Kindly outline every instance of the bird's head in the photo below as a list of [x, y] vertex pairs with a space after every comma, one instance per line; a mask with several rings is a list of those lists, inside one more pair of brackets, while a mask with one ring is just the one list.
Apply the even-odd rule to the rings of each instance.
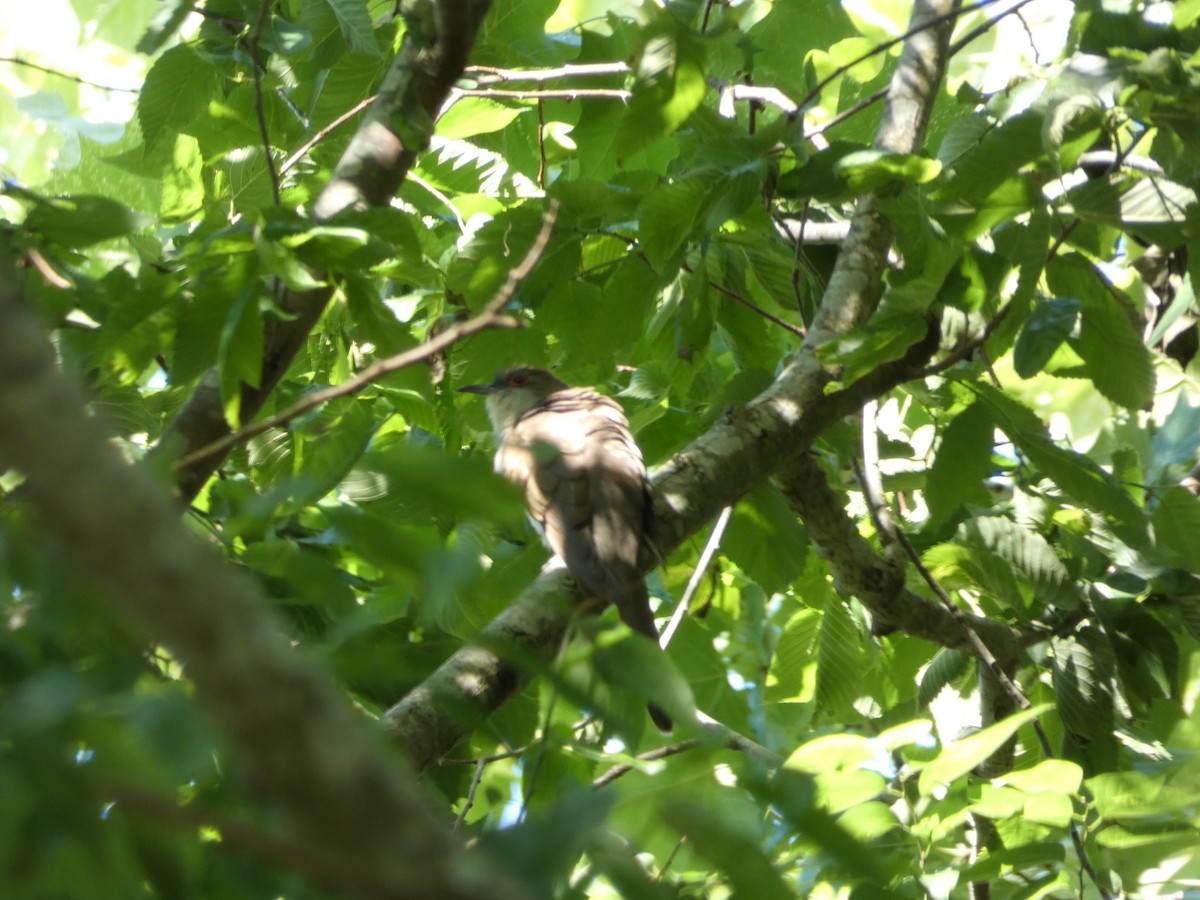
[[473, 393], [485, 396], [489, 417], [496, 432], [502, 435], [526, 412], [545, 401], [551, 395], [569, 386], [547, 370], [529, 367], [518, 367], [498, 373], [491, 383], [468, 385], [458, 388], [459, 392]]

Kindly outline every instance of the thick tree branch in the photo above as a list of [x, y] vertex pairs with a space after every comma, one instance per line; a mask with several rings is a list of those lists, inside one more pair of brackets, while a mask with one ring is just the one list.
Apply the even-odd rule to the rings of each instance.
[[[432, 135], [433, 123], [462, 71], [491, 0], [414, 0], [409, 9], [403, 48], [386, 73], [377, 98], [345, 152], [331, 180], [314, 204], [314, 217], [321, 221], [347, 209], [361, 209], [388, 204]], [[285, 316], [266, 322], [262, 370], [258, 386], [243, 385], [239, 406], [243, 422], [252, 419], [278, 384], [324, 310], [335, 288], [330, 285], [306, 291], [279, 289], [276, 303]], [[184, 456], [229, 437], [231, 429], [224, 416], [218, 373], [214, 369], [203, 378], [159, 443], [172, 457]], [[184, 500], [193, 499], [224, 458], [219, 453], [181, 471], [176, 485]]]
[[399, 760], [388, 754], [315, 664], [290, 647], [255, 589], [217, 554], [185, 529], [176, 507], [147, 471], [128, 465], [97, 418], [88, 414], [82, 393], [57, 370], [53, 350], [21, 292], [11, 260], [0, 260], [0, 453], [0, 466], [19, 469], [32, 505], [85, 572], [105, 588], [115, 609], [142, 628], [152, 641], [164, 643], [184, 664], [202, 706], [237, 751], [253, 788], [284, 814], [288, 841], [310, 842], [344, 864], [372, 874], [381, 897], [521, 897], [521, 891], [484, 857], [466, 852], [429, 811], [424, 797]]

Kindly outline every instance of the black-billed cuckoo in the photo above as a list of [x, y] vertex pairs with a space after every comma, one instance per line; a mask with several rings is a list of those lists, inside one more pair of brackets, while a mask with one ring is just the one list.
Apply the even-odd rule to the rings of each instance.
[[[524, 489], [529, 514], [549, 548], [563, 560], [571, 573], [584, 588], [602, 600], [614, 604], [626, 625], [657, 643], [658, 636], [638, 560], [644, 547], [653, 546], [653, 509], [645, 465], [620, 405], [590, 388], [572, 388], [545, 369], [522, 367], [499, 373], [491, 383], [463, 386], [458, 391], [485, 395], [489, 417], [498, 438], [495, 470]], [[650, 703], [650, 715], [660, 730], [671, 731], [672, 720], [660, 707]]]

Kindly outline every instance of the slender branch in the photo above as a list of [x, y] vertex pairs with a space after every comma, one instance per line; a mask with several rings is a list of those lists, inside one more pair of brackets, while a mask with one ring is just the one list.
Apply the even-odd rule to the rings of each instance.
[[280, 173], [283, 174], [289, 171], [303, 159], [319, 143], [336, 130], [366, 109], [376, 100], [377, 95], [371, 95], [363, 100], [322, 128], [317, 131], [310, 139], [306, 141], [280, 165]]
[[[979, 0], [979, 2], [955, 8], [945, 13], [926, 19], [910, 28], [901, 35], [876, 45], [856, 58], [838, 67], [828, 76], [818, 82], [798, 104], [801, 109], [805, 108], [816, 99], [824, 88], [856, 66], [879, 54], [884, 53], [891, 49], [928, 30], [935, 29], [964, 15], [993, 5], [1000, 0]], [[1010, 12], [1019, 8], [1033, 0], [1021, 0]]]
[[267, 124], [262, 91], [262, 75], [264, 67], [259, 54], [261, 36], [266, 23], [271, 4], [270, 0], [261, 0], [258, 19], [248, 39], [248, 44], [251, 58], [255, 96], [255, 111], [264, 153], [264, 162], [270, 178], [274, 203], [278, 206], [280, 202], [280, 179], [272, 153], [269, 129]]
[[79, 84], [110, 92], [118, 92], [136, 94], [140, 92], [140, 88], [130, 88], [111, 86], [97, 83], [63, 71], [35, 63], [20, 57], [12, 56], [0, 56], [0, 63], [7, 63], [32, 69], [57, 77], [72, 81]]
[[476, 761], [474, 774], [462, 809], [459, 814], [452, 829], [457, 832], [461, 827], [469, 811], [473, 806], [476, 793], [486, 767], [486, 762], [482, 759]]
[[271, 429], [281, 427], [301, 415], [329, 401], [357, 393], [369, 385], [388, 375], [440, 353], [461, 340], [484, 330], [500, 327], [514, 327], [517, 322], [501, 313], [522, 281], [530, 274], [548, 245], [559, 206], [553, 200], [543, 219], [541, 230], [523, 260], [510, 271], [504, 284], [476, 316], [447, 328], [419, 346], [373, 363], [360, 373], [344, 382], [311, 393], [276, 415], [231, 434], [179, 459], [174, 465], [175, 471], [181, 471], [227, 453], [231, 448]]
[[[763, 318], [803, 338], [805, 334], [804, 329], [778, 317], [759, 306], [747, 298], [713, 280], [709, 280], [708, 283], [710, 287], [727, 297], [736, 301]], [[685, 263], [682, 268], [690, 274], [694, 274], [694, 269]]]
[[[671, 744], [636, 755], [634, 759], [643, 762], [657, 761], [681, 753], [699, 746], [700, 742], [696, 738]], [[636, 768], [632, 763], [616, 764], [594, 780], [591, 785], [593, 789], [599, 789], [609, 784]]]
[[612, 99], [626, 101], [632, 96], [631, 92], [623, 89], [595, 88], [569, 88], [524, 90], [485, 88], [474, 89], [460, 88], [453, 92], [459, 96], [527, 100], [537, 100], [558, 99], [570, 101], [581, 99]]
[[469, 66], [464, 69], [464, 76], [471, 78], [480, 85], [517, 81], [543, 82], [565, 78], [628, 75], [631, 71], [630, 66], [623, 62], [590, 64], [568, 64], [560, 67], [544, 69], [511, 69], [483, 66]]
[[704, 549], [701, 554], [683, 595], [673, 613], [672, 617], [660, 636], [659, 641], [661, 648], [666, 649], [687, 612], [692, 598], [709, 566], [713, 556], [719, 547], [733, 510], [733, 506], [725, 506], [719, 515]]

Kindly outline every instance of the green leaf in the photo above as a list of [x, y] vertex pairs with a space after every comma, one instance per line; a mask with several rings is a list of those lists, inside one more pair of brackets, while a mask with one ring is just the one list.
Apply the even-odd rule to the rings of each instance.
[[448, 140], [459, 140], [503, 129], [519, 116], [529, 111], [528, 108], [504, 105], [494, 100], [480, 97], [462, 97], [457, 100], [444, 115], [438, 119], [436, 129], [438, 136]]
[[722, 543], [724, 552], [767, 592], [783, 591], [803, 571], [808, 545], [807, 533], [799, 523], [777, 487], [765, 480], [752, 490], [736, 507]]
[[1195, 572], [1200, 572], [1200, 499], [1181, 487], [1173, 487], [1167, 491], [1161, 499], [1151, 518], [1157, 547], [1167, 550], [1173, 560], [1182, 568]]
[[940, 162], [911, 154], [902, 154], [873, 149], [866, 149], [853, 152], [841, 157], [833, 166], [833, 174], [846, 180], [853, 193], [876, 192], [906, 184], [924, 184], [936, 178], [942, 172]]
[[909, 348], [926, 334], [927, 326], [924, 315], [886, 306], [866, 324], [855, 328], [820, 345], [817, 351], [818, 358], [824, 365], [839, 365], [843, 367], [840, 380], [843, 385], [850, 385], [883, 363], [901, 358]]
[[1111, 401], [1132, 410], [1148, 409], [1154, 396], [1156, 382], [1153, 362], [1149, 351], [1127, 315], [1110, 296], [1106, 295], [1085, 300], [1082, 311], [1082, 324], [1077, 348], [1085, 363], [1086, 372], [1100, 392]]
[[182, 131], [206, 110], [212, 96], [217, 92], [218, 73], [211, 63], [197, 54], [190, 44], [180, 44], [166, 51], [155, 62], [148, 73], [138, 99], [138, 119], [147, 148], [152, 148], [167, 130]]
[[946, 687], [950, 685], [966, 673], [971, 667], [972, 657], [960, 651], [941, 648], [935, 655], [921, 676], [917, 701], [919, 707], [925, 709], [941, 692]]
[[1036, 305], [1024, 325], [1013, 349], [1015, 371], [1023, 378], [1031, 378], [1042, 370], [1058, 348], [1073, 332], [1079, 317], [1081, 302], [1074, 298], [1059, 298], [1047, 298]]
[[994, 784], [1008, 786], [1027, 793], [1058, 793], [1068, 795], [1078, 792], [1082, 784], [1083, 770], [1076, 764], [1067, 760], [1046, 759], [1027, 769], [1018, 770], [992, 780]]
[[814, 649], [820, 630], [822, 615], [820, 611], [813, 609], [802, 609], [788, 620], [775, 646], [766, 683], [767, 698], [769, 702], [796, 702], [811, 699], [812, 683], [808, 673], [816, 664]]
[[914, 770], [920, 770], [918, 785], [921, 796], [928, 796], [938, 786], [950, 784], [974, 769], [989, 758], [1014, 736], [1018, 729], [1053, 707], [1049, 704], [1042, 704], [1014, 714], [1001, 721], [963, 739], [947, 745], [934, 760], [926, 764], [914, 764]]
[[642, 208], [639, 224], [639, 241], [651, 265], [658, 271], [662, 271], [684, 244], [695, 228], [701, 208], [709, 192], [709, 187], [699, 179], [689, 178], [660, 186], [647, 196]]
[[688, 277], [686, 286], [676, 311], [676, 351], [680, 358], [690, 363], [695, 359], [697, 353], [706, 349], [715, 324], [716, 312], [719, 300], [715, 290], [709, 289], [707, 264], [702, 261]]
[[1047, 435], [1045, 426], [1032, 411], [1011, 397], [986, 384], [978, 384], [975, 389], [991, 408], [996, 416], [997, 425], [1045, 476], [1049, 478], [1065, 493], [1086, 506], [1106, 514], [1114, 520], [1123, 539], [1137, 545], [1145, 542], [1145, 521], [1141, 508], [1135, 503], [1126, 490], [1113, 476], [1087, 457], [1053, 443]]
[[759, 900], [791, 900], [794, 896], [792, 889], [759, 850], [757, 841], [730, 822], [713, 812], [708, 806], [679, 797], [664, 812], [664, 816], [673, 827], [689, 835], [689, 842], [699, 854], [707, 859], [727, 876], [735, 897]]
[[635, 80], [631, 99], [617, 127], [616, 148], [621, 158], [627, 158], [657, 140], [674, 132], [700, 104], [706, 91], [703, 45], [689, 28], [676, 22], [673, 17], [664, 13], [655, 16], [655, 23], [644, 31], [645, 40], [635, 66]]
[[1101, 771], [1115, 764], [1116, 744], [1113, 734], [1114, 714], [1112, 683], [1114, 672], [1114, 652], [1108, 637], [1094, 627], [1086, 626], [1071, 637], [1055, 639], [1052, 644], [1054, 654], [1053, 675], [1058, 711], [1070, 740], [1079, 746], [1079, 750], [1093, 771]]
[[959, 528], [958, 537], [964, 544], [992, 552], [1033, 585], [1039, 599], [1073, 609], [1079, 602], [1078, 592], [1067, 569], [1051, 545], [1040, 535], [1007, 518], [999, 516], [981, 516], [970, 519]]
[[258, 284], [251, 284], [237, 296], [230, 308], [221, 332], [217, 360], [220, 373], [221, 395], [227, 421], [236, 426], [240, 421], [241, 384], [258, 387], [261, 377], [264, 346], [263, 324], [258, 302]]
[[927, 478], [923, 493], [929, 512], [929, 526], [933, 528], [950, 518], [960, 507], [967, 505], [988, 506], [990, 495], [984, 482], [993, 472], [992, 452], [994, 441], [994, 427], [991, 415], [984, 404], [976, 402], [958, 414], [946, 428]]
[[47, 241], [64, 247], [81, 248], [106, 240], [123, 236], [143, 226], [142, 218], [126, 206], [105, 197], [85, 195], [42, 198], [23, 192], [19, 197], [24, 200], [32, 200], [35, 204], [26, 217], [24, 226]]
[[355, 0], [324, 0], [333, 12], [344, 39], [351, 50], [356, 53], [379, 56], [381, 52], [375, 40], [373, 27], [367, 6]]
[[829, 717], [851, 716], [854, 702], [865, 693], [864, 672], [865, 661], [861, 637], [850, 613], [839, 599], [827, 603], [823, 613], [817, 651], [816, 698], [819, 708]]

